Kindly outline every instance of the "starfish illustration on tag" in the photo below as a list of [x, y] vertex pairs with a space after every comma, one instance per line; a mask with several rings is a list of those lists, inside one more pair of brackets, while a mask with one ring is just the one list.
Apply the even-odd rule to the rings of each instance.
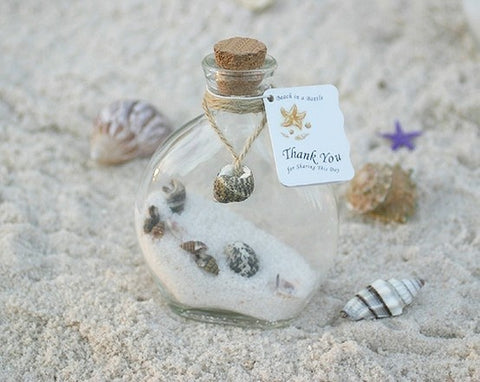
[[[288, 138], [293, 135], [296, 140], [301, 140], [306, 138], [310, 134], [306, 133], [301, 133], [304, 127], [307, 129], [311, 128], [311, 123], [309, 122], [303, 123], [304, 120], [308, 112], [298, 112], [297, 104], [293, 104], [289, 111], [282, 107], [280, 108], [280, 112], [284, 120], [281, 126], [288, 129], [288, 133], [280, 132], [284, 137]], [[295, 135], [295, 129], [299, 131]]]

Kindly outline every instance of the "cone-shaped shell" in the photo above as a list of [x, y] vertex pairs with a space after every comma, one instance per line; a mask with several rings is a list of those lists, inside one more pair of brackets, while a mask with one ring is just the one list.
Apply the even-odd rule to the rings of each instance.
[[170, 123], [155, 107], [146, 102], [135, 100], [118, 100], [101, 110], [94, 122], [91, 140], [90, 155], [92, 159], [102, 164], [118, 164], [137, 157], [151, 155], [172, 130]]
[[208, 249], [205, 243], [198, 241], [190, 240], [192, 241], [187, 241], [180, 244], [180, 247], [186, 251], [194, 255], [195, 263], [201, 268], [207, 272], [216, 275], [219, 273], [219, 268], [215, 258], [206, 253], [207, 249]]
[[203, 252], [201, 252], [196, 256], [195, 260], [196, 264], [205, 271], [214, 275], [218, 275], [219, 271], [219, 268], [215, 258]]
[[424, 286], [424, 280], [416, 278], [398, 280], [393, 278], [387, 281], [383, 280], [377, 280], [367, 287], [358, 292], [355, 297], [348, 301], [342, 311], [342, 316], [347, 317], [353, 320], [380, 318], [396, 316], [401, 314], [405, 306], [411, 303], [418, 292]]
[[411, 171], [404, 171], [398, 164], [393, 166], [375, 163], [367, 163], [364, 167], [359, 170], [351, 181], [350, 186], [347, 192], [347, 200], [350, 207], [357, 212], [388, 222], [393, 221], [403, 223], [415, 212], [416, 204], [416, 188], [411, 178]]
[[180, 247], [188, 252], [192, 254], [196, 254], [203, 253], [208, 249], [205, 243], [204, 243], [200, 241], [195, 241], [191, 240], [193, 241], [187, 241], [180, 244]]

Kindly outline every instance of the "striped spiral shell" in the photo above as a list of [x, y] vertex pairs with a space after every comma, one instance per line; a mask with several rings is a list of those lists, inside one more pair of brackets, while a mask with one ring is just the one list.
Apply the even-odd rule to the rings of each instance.
[[398, 164], [394, 166], [375, 163], [368, 163], [359, 170], [351, 181], [347, 196], [348, 205], [355, 211], [373, 218], [379, 219], [386, 222], [396, 222], [405, 223], [410, 216], [415, 212], [416, 204], [416, 189], [415, 185], [411, 179], [411, 171], [404, 171]]
[[156, 108], [147, 102], [135, 100], [120, 100], [112, 103], [100, 111], [94, 122], [91, 138], [90, 153], [91, 158], [101, 164], [118, 164], [137, 157], [151, 155], [172, 130], [170, 123]]
[[206, 252], [207, 248], [206, 244], [200, 241], [187, 241], [180, 244], [181, 248], [187, 251], [192, 254], [196, 255], [197, 254]]
[[238, 174], [234, 166], [230, 164], [223, 167], [215, 179], [214, 184], [214, 192], [213, 192], [215, 200], [222, 203], [239, 202], [246, 200], [252, 193], [254, 189], [254, 180], [252, 172], [247, 166], [243, 166]]
[[357, 293], [355, 297], [348, 301], [342, 310], [342, 316], [355, 320], [379, 318], [397, 316], [401, 314], [405, 306], [411, 303], [418, 292], [424, 285], [424, 280], [416, 278], [398, 280], [393, 278], [387, 281], [379, 279]]

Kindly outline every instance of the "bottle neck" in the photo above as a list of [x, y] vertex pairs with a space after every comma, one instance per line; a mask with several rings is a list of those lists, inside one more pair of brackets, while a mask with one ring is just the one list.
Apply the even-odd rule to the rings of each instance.
[[262, 96], [266, 89], [271, 87], [271, 81], [276, 65], [275, 59], [270, 56], [266, 57], [264, 64], [261, 68], [250, 70], [229, 70], [221, 68], [217, 65], [213, 54], [204, 57], [202, 64], [205, 75], [207, 87], [203, 101], [203, 107], [205, 111], [205, 115], [217, 133], [225, 135], [239, 152], [248, 138], [261, 127], [265, 126], [265, 116]]
[[[210, 125], [220, 138], [233, 153], [234, 158], [242, 152], [246, 144], [250, 147], [253, 142], [260, 134], [264, 128], [266, 123], [266, 119], [262, 97], [235, 97], [237, 96], [226, 97], [215, 95], [206, 90], [202, 105]], [[241, 163], [242, 158], [238, 157], [235, 162]]]
[[210, 54], [203, 59], [202, 64], [206, 80], [208, 92], [221, 97], [256, 97], [262, 95], [266, 89], [270, 88], [272, 77], [277, 65], [275, 59], [270, 56], [266, 56], [264, 64], [261, 68], [249, 70], [232, 70], [220, 68], [216, 63], [214, 55]]
[[215, 113], [221, 112], [239, 114], [260, 113], [264, 112], [263, 96], [221, 96], [213, 93], [208, 88], [204, 95], [203, 104], [203, 108]]

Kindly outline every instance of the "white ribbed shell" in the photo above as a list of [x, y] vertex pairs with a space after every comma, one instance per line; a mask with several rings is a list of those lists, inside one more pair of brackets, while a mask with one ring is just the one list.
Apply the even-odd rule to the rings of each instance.
[[343, 316], [355, 320], [381, 318], [400, 315], [406, 305], [410, 304], [424, 284], [424, 280], [417, 278], [405, 279], [399, 280], [392, 278], [387, 281], [383, 280], [377, 280], [367, 287], [358, 292], [355, 297], [348, 301], [342, 311]]
[[90, 155], [92, 159], [102, 164], [118, 164], [139, 156], [150, 156], [172, 130], [170, 123], [155, 107], [144, 101], [132, 100], [118, 100], [101, 110], [94, 122], [91, 140], [91, 148]]

